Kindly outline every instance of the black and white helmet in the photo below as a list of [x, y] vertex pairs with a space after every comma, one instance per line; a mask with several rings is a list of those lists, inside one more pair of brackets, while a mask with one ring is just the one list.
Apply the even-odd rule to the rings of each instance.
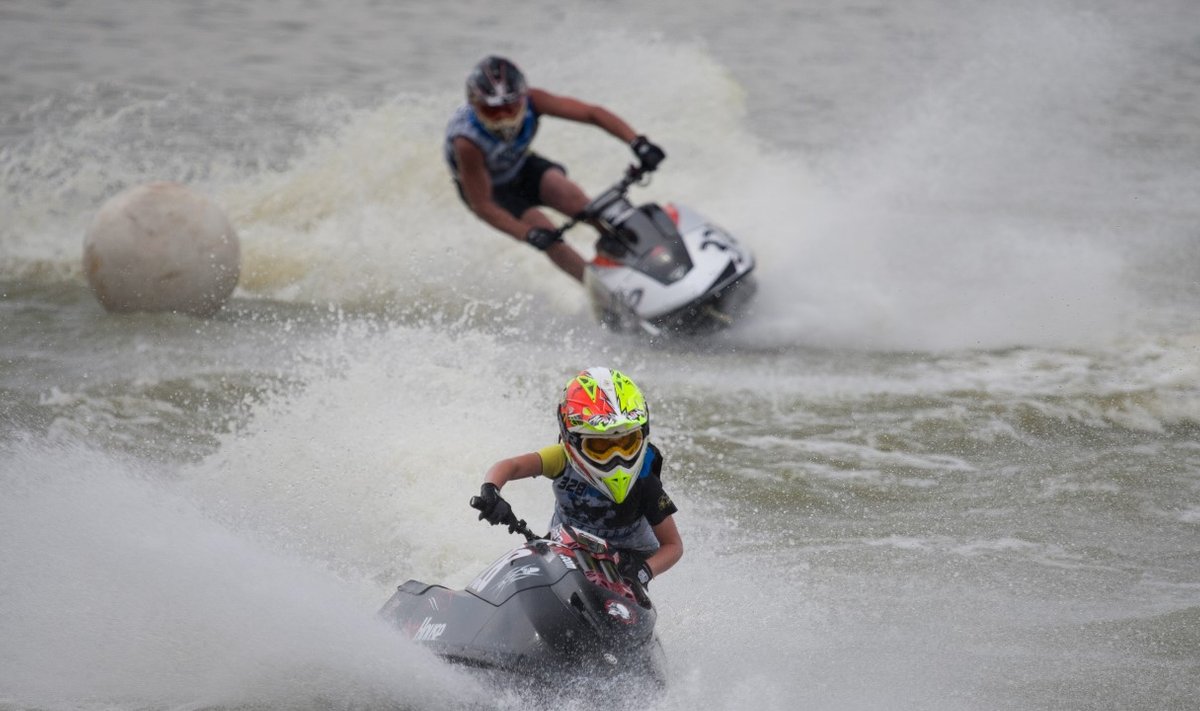
[[488, 130], [509, 141], [519, 132], [524, 121], [527, 99], [527, 84], [521, 71], [509, 60], [496, 56], [487, 56], [475, 66], [466, 81], [466, 97], [481, 122]]

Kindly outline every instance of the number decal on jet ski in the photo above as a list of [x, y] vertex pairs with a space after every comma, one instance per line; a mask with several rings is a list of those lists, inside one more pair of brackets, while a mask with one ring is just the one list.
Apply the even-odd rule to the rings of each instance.
[[732, 247], [722, 234], [712, 229], [707, 229], [704, 234], [700, 247], [701, 250], [708, 248], [710, 246], [714, 246], [723, 251], [729, 251]]

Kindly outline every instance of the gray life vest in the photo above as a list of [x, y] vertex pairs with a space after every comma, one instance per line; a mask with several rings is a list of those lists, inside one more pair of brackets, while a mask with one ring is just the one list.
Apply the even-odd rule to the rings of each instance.
[[444, 155], [453, 177], [458, 181], [458, 167], [455, 159], [453, 143], [457, 137], [465, 137], [481, 150], [493, 185], [501, 185], [512, 181], [525, 163], [538, 127], [538, 115], [527, 97], [527, 103], [524, 121], [518, 134], [510, 141], [505, 141], [486, 130], [469, 104], [461, 105], [452, 116], [447, 126], [444, 147]]

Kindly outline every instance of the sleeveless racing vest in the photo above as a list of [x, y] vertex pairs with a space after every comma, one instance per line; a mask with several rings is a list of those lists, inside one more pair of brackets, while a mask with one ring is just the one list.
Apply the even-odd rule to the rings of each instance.
[[447, 126], [444, 147], [444, 155], [453, 177], [458, 181], [458, 168], [454, 154], [453, 142], [458, 137], [465, 137], [478, 147], [484, 155], [486, 167], [490, 175], [493, 185], [501, 185], [512, 181], [523, 166], [530, 151], [530, 147], [538, 127], [538, 115], [527, 97], [527, 103], [524, 121], [518, 134], [511, 141], [505, 141], [486, 130], [469, 104], [461, 105], [452, 116]]
[[[578, 472], [568, 458], [566, 467], [562, 474], [554, 479], [555, 511], [550, 523], [551, 527], [563, 523], [574, 526], [605, 539], [614, 547], [634, 550], [648, 556], [660, 547], [651, 525], [645, 516], [639, 514], [632, 523], [619, 523], [616, 519], [621, 518], [614, 503], [595, 488]], [[648, 451], [630, 496], [635, 497], [649, 493], [646, 479], [653, 476], [653, 465], [657, 452], [652, 448]], [[638, 504], [627, 499], [626, 505], [633, 507]]]

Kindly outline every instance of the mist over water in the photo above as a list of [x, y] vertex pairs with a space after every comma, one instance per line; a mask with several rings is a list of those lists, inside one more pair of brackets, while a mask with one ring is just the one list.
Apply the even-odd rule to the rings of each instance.
[[[659, 128], [673, 161], [641, 197], [687, 202], [754, 244], [765, 277], [762, 313], [749, 337], [767, 344], [908, 349], [1086, 344], [1107, 341], [1136, 324], [1148, 308], [1129, 271], [1173, 245], [1142, 239], [1131, 253], [1127, 224], [1145, 218], [1139, 194], [1121, 195], [1131, 166], [1112, 150], [1111, 108], [1140, 60], [1117, 29], [1099, 17], [1044, 9], [1036, 12], [980, 11], [974, 32], [937, 38], [922, 81], [813, 163], [788, 145], [798, 121], [766, 141], [745, 97], [746, 91], [702, 43], [645, 42], [635, 35], [592, 30], [586, 47], [542, 63], [533, 55], [526, 70], [546, 85], [572, 91], [585, 75], [596, 102], [622, 106], [632, 124]], [[18, 272], [79, 276], [79, 237], [98, 201], [152, 171], [192, 182], [228, 209], [244, 242], [242, 295], [376, 308], [427, 301], [492, 301], [528, 289], [557, 313], [586, 317], [586, 306], [557, 274], [545, 276], [540, 256], [513, 250], [462, 210], [448, 180], [436, 139], [458, 91], [453, 83], [443, 91], [395, 94], [372, 100], [305, 97], [263, 107], [248, 105], [216, 122], [196, 122], [196, 112], [231, 99], [191, 89], [161, 97], [100, 97], [93, 91], [55, 99], [33, 111], [78, 117], [75, 122], [28, 138], [34, 144], [12, 164], [9, 192], [18, 223], [6, 227], [6, 260]], [[566, 124], [545, 131], [539, 149], [565, 162], [584, 185], [596, 190], [614, 181], [627, 160], [600, 131]], [[298, 126], [285, 137], [275, 130], [281, 113]], [[586, 252], [591, 237], [581, 229], [569, 238]], [[120, 108], [95, 112], [97, 100]], [[681, 117], [680, 106], [704, 106]]]
[[[777, 337], [857, 347], [909, 349], [990, 348], [1018, 345], [1097, 345], [1128, 330], [1147, 307], [1125, 270], [1132, 256], [1119, 231], [1126, 218], [1115, 204], [1097, 205], [1094, 194], [1109, 194], [1119, 185], [1120, 160], [1104, 150], [1111, 129], [1093, 118], [1123, 86], [1126, 60], [1119, 38], [1102, 24], [1070, 22], [1049, 13], [1007, 18], [996, 11], [974, 36], [948, 38], [929, 76], [904, 102], [883, 109], [874, 129], [827, 161], [825, 176], [798, 193], [801, 208], [772, 216], [792, 237], [767, 244], [763, 272], [803, 276], [795, 279], [777, 278], [770, 283], [801, 292], [772, 295], [770, 319], [754, 324]], [[777, 234], [763, 226], [753, 233]], [[779, 206], [796, 205], [780, 196]]]
[[[1200, 156], [1200, 17], [1190, 3], [971, 3], [706, 5], [536, 2], [520, 5], [455, 2], [426, 9], [349, 4], [196, 7], [148, 2], [10, 6], [0, 11], [0, 136], [0, 697], [0, 709], [355, 708], [591, 708], [595, 699], [506, 689], [438, 661], [373, 618], [396, 585], [410, 578], [460, 587], [517, 540], [479, 523], [466, 504], [490, 462], [555, 440], [551, 409], [566, 377], [591, 364], [620, 366], [646, 390], [688, 554], [652, 585], [670, 680], [662, 697], [625, 699], [645, 708], [1187, 709], [1200, 692], [1200, 481], [1196, 161]], [[648, 343], [599, 331], [581, 292], [538, 254], [493, 234], [460, 206], [441, 159], [441, 135], [468, 66], [491, 50], [510, 54], [537, 85], [608, 105], [667, 149], [669, 160], [635, 198], [687, 203], [737, 235], [756, 252], [760, 290], [751, 319], [704, 343]], [[214, 319], [104, 313], [88, 293], [81, 270], [82, 236], [99, 203], [132, 183], [182, 179], [224, 207], [242, 239], [242, 279], [230, 305]], [[547, 119], [537, 145], [592, 191], [614, 182], [632, 156], [601, 131]], [[535, 530], [550, 519], [552, 498], [534, 481], [504, 493]], [[567, 238], [587, 253], [591, 236], [582, 228]]]
[[[2, 630], [5, 640], [0, 703], [56, 708], [89, 700], [161, 707], [234, 705], [323, 706], [321, 698], [357, 699], [357, 703], [425, 705], [450, 693], [463, 700], [478, 692], [422, 650], [412, 647], [376, 621], [353, 589], [314, 562], [258, 545], [247, 532], [220, 525], [161, 481], [163, 473], [82, 449], [49, 453], [21, 447], [4, 466], [5, 496], [0, 499], [0, 529], [6, 542], [0, 554], [6, 579]], [[401, 681], [394, 673], [399, 666], [412, 674]]]

